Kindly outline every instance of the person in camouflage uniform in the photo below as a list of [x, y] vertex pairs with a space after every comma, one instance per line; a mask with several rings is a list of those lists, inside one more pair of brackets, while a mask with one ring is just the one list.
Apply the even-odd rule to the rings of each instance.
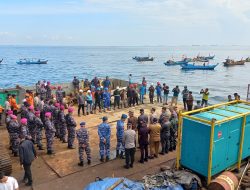
[[116, 135], [117, 139], [116, 156], [118, 158], [120, 154], [120, 158], [124, 159], [125, 158], [124, 155], [125, 149], [124, 145], [125, 146], [123, 142], [124, 130], [124, 123], [127, 118], [127, 115], [126, 114], [122, 114], [121, 119], [122, 120], [117, 121], [117, 125], [116, 127], [117, 131]]
[[21, 135], [25, 137], [27, 139], [31, 139], [30, 133], [28, 128], [27, 125], [27, 119], [26, 118], [22, 118], [20, 121], [20, 125], [21, 123], [20, 127], [20, 131], [19, 135], [21, 136]]
[[72, 115], [74, 110], [72, 109], [74, 108], [70, 107], [68, 109], [68, 113], [65, 118], [66, 120], [67, 127], [68, 133], [68, 148], [70, 149], [74, 149], [73, 144], [74, 144], [75, 136], [75, 131], [76, 123]]
[[60, 110], [58, 114], [59, 127], [60, 133], [60, 140], [64, 142], [62, 143], [67, 143], [66, 137], [67, 133], [67, 127], [65, 117], [64, 110], [65, 108], [62, 104], [60, 107]]
[[63, 102], [63, 98], [64, 94], [63, 96], [64, 93], [61, 86], [58, 86], [58, 89], [56, 91], [56, 97], [57, 103], [58, 101], [61, 105]]
[[56, 132], [55, 136], [58, 138], [60, 138], [59, 123], [59, 115], [60, 105], [59, 103], [55, 103], [55, 105], [52, 113], [54, 126], [55, 126]]
[[100, 154], [100, 161], [103, 162], [104, 162], [104, 157], [106, 153], [106, 161], [109, 161], [110, 157], [110, 140], [111, 132], [110, 125], [106, 122], [108, 122], [108, 119], [105, 115], [102, 120], [103, 120], [103, 124], [102, 122], [98, 127], [99, 142]]
[[43, 123], [40, 118], [40, 111], [36, 111], [35, 114], [36, 118], [35, 116], [35, 121], [34, 121], [36, 128], [36, 138], [37, 136], [36, 140], [37, 146], [39, 149], [40, 150], [44, 150], [43, 148], [42, 139], [42, 135], [43, 125], [44, 127]]
[[88, 164], [91, 164], [91, 151], [89, 143], [89, 134], [86, 128], [85, 127], [85, 122], [81, 122], [80, 124], [81, 128], [76, 131], [76, 135], [78, 140], [79, 146], [79, 158], [80, 162], [77, 164], [80, 166], [84, 166], [83, 154], [85, 150], [87, 156]]
[[26, 99], [23, 103], [22, 107], [21, 105], [21, 109], [20, 114], [21, 112], [20, 116], [21, 114], [21, 118], [28, 118], [28, 109], [29, 105], [26, 101]]
[[16, 158], [18, 155], [19, 142], [20, 126], [17, 120], [17, 117], [15, 115], [11, 115], [11, 120], [9, 124], [9, 131], [11, 144], [12, 150], [12, 152]]
[[49, 154], [49, 155], [53, 153], [53, 147], [52, 149], [53, 143], [53, 142], [56, 130], [55, 129], [53, 125], [53, 122], [51, 120], [51, 112], [46, 112], [45, 115], [45, 132], [47, 143], [47, 154]]
[[34, 108], [33, 106], [30, 106], [29, 109], [27, 116], [27, 123], [28, 129], [34, 143], [36, 143], [36, 127], [34, 121], [35, 121]]
[[170, 146], [169, 151], [177, 150], [176, 149], [176, 143], [177, 145], [176, 138], [177, 135], [176, 134], [178, 127], [178, 117], [177, 113], [174, 109], [170, 109], [171, 115], [170, 120], [171, 124], [170, 133]]
[[8, 132], [9, 136], [9, 147], [10, 145], [9, 149], [12, 150], [11, 138], [10, 135], [9, 126], [11, 119], [11, 115], [13, 115], [13, 111], [12, 110], [8, 110], [6, 118], [5, 117], [6, 128]]

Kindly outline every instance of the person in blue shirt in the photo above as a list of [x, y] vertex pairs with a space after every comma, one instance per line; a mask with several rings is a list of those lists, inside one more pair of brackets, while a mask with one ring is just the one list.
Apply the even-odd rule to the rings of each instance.
[[157, 101], [158, 103], [162, 103], [162, 87], [160, 83], [161, 82], [157, 82], [157, 85], [155, 89], [156, 91], [157, 97]]
[[117, 159], [120, 155], [120, 158], [124, 159], [122, 158], [124, 158], [124, 154], [125, 148], [123, 141], [124, 131], [124, 123], [127, 118], [127, 115], [126, 114], [122, 114], [121, 119], [122, 120], [117, 121], [117, 127], [116, 125], [117, 133], [116, 131], [117, 141], [116, 153], [116, 157]]
[[106, 161], [109, 161], [110, 157], [110, 145], [111, 129], [109, 124], [108, 123], [108, 119], [105, 115], [102, 119], [103, 123], [101, 123], [98, 127], [99, 144], [100, 152], [100, 161], [103, 162], [104, 162], [104, 158], [106, 154]]
[[104, 88], [108, 88], [109, 89], [111, 85], [111, 83], [108, 76], [106, 76], [106, 78], [103, 82], [103, 86]]
[[105, 113], [106, 109], [110, 110], [110, 105], [111, 95], [108, 91], [108, 88], [104, 88], [103, 98], [104, 104], [104, 111]]
[[140, 101], [143, 105], [145, 103], [143, 101], [146, 90], [146, 88], [143, 84], [140, 88]]

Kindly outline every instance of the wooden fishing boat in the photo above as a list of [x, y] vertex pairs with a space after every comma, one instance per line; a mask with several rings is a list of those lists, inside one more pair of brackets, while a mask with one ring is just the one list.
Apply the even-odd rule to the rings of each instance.
[[47, 64], [48, 62], [48, 60], [40, 59], [21, 59], [15, 63], [20, 64]]
[[196, 57], [204, 60], [210, 60], [214, 59], [215, 55], [211, 56], [212, 55], [206, 56], [199, 56], [199, 55]]
[[204, 65], [206, 64], [200, 65], [195, 65], [195, 63], [191, 64], [182, 64], [181, 67], [183, 70], [214, 70], [216, 66], [218, 66], [219, 63], [210, 65]]
[[244, 60], [236, 61], [228, 58], [228, 60], [227, 58], [225, 62], [223, 62], [224, 64], [224, 66], [228, 67], [238, 65], [244, 65], [246, 61]]
[[174, 66], [179, 65], [186, 64], [192, 60], [189, 58], [184, 58], [183, 60], [179, 61], [167, 60], [169, 61], [164, 62], [164, 65], [169, 66]]
[[144, 57], [140, 57], [137, 56], [133, 57], [133, 59], [139, 62], [149, 61], [153, 61], [155, 59], [152, 57], [148, 57], [150, 56]]

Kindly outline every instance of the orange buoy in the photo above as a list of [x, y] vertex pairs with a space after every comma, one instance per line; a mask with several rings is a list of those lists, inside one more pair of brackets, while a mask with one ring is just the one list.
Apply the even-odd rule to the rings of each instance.
[[237, 187], [239, 182], [237, 177], [231, 172], [227, 171], [225, 171], [211, 182], [208, 187], [208, 190], [235, 190]]

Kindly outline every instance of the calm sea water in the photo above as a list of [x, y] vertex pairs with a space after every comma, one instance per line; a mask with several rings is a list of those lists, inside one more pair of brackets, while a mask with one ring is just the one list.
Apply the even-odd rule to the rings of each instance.
[[[135, 82], [141, 82], [142, 77], [145, 76], [148, 83], [155, 83], [159, 81], [167, 83], [171, 89], [178, 84], [182, 89], [185, 84], [189, 89], [193, 91], [195, 98], [200, 98], [199, 92], [201, 88], [210, 88], [210, 102], [215, 103], [223, 101], [227, 98], [227, 95], [237, 92], [241, 95], [242, 99], [246, 99], [247, 86], [250, 82], [250, 63], [246, 63], [246, 65], [227, 68], [223, 66], [222, 62], [229, 56], [234, 59], [241, 59], [250, 56], [250, 47], [232, 46], [191, 46], [141, 47], [32, 47], [10, 46], [0, 46], [0, 59], [3, 58], [4, 60], [0, 67], [0, 88], [4, 88], [13, 87], [17, 84], [22, 85], [32, 85], [39, 80], [45, 79], [55, 83], [67, 82], [72, 81], [73, 76], [77, 76], [82, 79], [87, 78], [92, 78], [93, 76], [104, 77], [107, 75], [113, 78], [118, 78], [128, 80], [128, 74], [131, 73]], [[191, 58], [198, 54], [206, 56], [210, 53], [216, 55], [215, 60], [211, 63], [221, 63], [214, 71], [182, 71], [179, 66], [166, 67], [163, 63], [172, 57], [177, 60], [181, 59], [182, 55], [186, 55]], [[42, 58], [50, 60], [47, 65], [19, 65], [15, 62], [21, 58]], [[139, 63], [131, 59], [134, 56], [146, 56], [149, 54], [155, 58], [154, 62]]]

